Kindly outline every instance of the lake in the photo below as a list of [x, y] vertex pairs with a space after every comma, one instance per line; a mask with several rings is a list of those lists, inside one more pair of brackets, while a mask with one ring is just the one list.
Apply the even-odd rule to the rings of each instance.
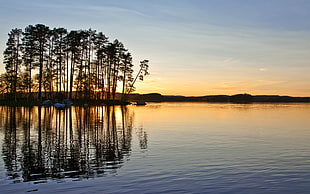
[[111, 107], [100, 106], [90, 107], [74, 107], [64, 110], [57, 110], [52, 107], [1, 107], [0, 126], [0, 186], [3, 193], [168, 193], [310, 193], [310, 104], [242, 104], [198, 103], [149, 103], [145, 106], [137, 106], [131, 105], [124, 107], [119, 106]]

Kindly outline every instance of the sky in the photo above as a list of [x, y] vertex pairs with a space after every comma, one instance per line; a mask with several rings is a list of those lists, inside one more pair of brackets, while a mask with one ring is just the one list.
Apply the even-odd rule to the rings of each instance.
[[198, 96], [224, 94], [230, 95], [242, 93], [248, 93], [254, 95], [275, 95], [310, 96], [310, 0], [304, 0], [142, 0], [32, 0], [0, 0], [0, 72], [4, 72], [3, 59], [3, 53], [10, 30], [14, 28], [24, 29], [27, 25], [44, 24], [51, 28], [58, 27], [63, 27], [69, 30], [90, 29], [102, 32], [112, 40], [117, 39], [121, 41], [133, 56], [134, 63], [137, 69], [140, 61], [148, 58], [150, 75], [142, 82], [138, 82], [136, 86], [139, 93], [160, 93], [166, 95], [175, 95]]

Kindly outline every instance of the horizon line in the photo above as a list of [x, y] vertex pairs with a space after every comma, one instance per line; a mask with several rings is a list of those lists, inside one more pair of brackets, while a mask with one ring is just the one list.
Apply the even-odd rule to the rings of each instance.
[[238, 93], [230, 95], [231, 94], [215, 94], [199, 95], [189, 95], [173, 94], [164, 94], [157, 92], [151, 92], [149, 93], [133, 93], [130, 95], [144, 95], [159, 94], [163, 96], [175, 96], [192, 97], [197, 97], [214, 96], [228, 96], [241, 95], [245, 94], [253, 96], [277, 96], [288, 97], [305, 98], [310, 98], [310, 96], [294, 96], [288, 95], [272, 94], [258, 94], [242, 93]]

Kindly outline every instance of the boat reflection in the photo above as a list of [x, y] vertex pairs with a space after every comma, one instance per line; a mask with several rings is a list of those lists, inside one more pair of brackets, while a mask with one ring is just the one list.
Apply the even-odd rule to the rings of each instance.
[[[0, 107], [2, 114], [0, 121], [0, 126], [1, 132], [4, 136], [2, 148], [2, 155], [7, 171], [7, 175], [14, 183], [24, 181], [45, 181], [49, 179], [59, 179], [68, 178], [79, 179], [102, 176], [106, 173], [114, 173], [128, 158], [131, 152], [132, 133], [133, 125], [133, 111], [125, 107], [117, 106], [99, 106], [95, 107], [74, 107], [64, 110], [57, 110], [52, 107], [47, 108], [39, 107], [28, 108], [24, 107]], [[140, 145], [143, 150], [147, 147], [147, 137], [143, 129], [140, 129], [142, 139]]]

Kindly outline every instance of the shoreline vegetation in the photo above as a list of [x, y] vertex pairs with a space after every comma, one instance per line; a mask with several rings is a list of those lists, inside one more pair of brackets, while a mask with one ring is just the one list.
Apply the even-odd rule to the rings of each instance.
[[[127, 95], [127, 100], [125, 101], [121, 100], [122, 94], [117, 92], [115, 95], [116, 96], [115, 100], [105, 100], [87, 99], [89, 100], [81, 99], [58, 99], [56, 98], [49, 100], [42, 101], [33, 99], [31, 100], [24, 98], [20, 98], [16, 101], [13, 99], [4, 98], [2, 94], [0, 97], [0, 106], [51, 106], [57, 103], [62, 103], [66, 104], [68, 102], [75, 106], [86, 106], [103, 105], [107, 106], [116, 105], [127, 105], [132, 104], [132, 102], [191, 102], [198, 102], [221, 103], [235, 103], [239, 104], [262, 103], [310, 103], [310, 97], [294, 97], [290, 96], [270, 95], [253, 95], [247, 94], [225, 95], [218, 95], [196, 96], [182, 96], [166, 95], [162, 95], [158, 93], [142, 94], [133, 93]], [[77, 95], [75, 91], [73, 94]], [[43, 103], [47, 101], [49, 103]], [[48, 96], [52, 96], [51, 94]]]

